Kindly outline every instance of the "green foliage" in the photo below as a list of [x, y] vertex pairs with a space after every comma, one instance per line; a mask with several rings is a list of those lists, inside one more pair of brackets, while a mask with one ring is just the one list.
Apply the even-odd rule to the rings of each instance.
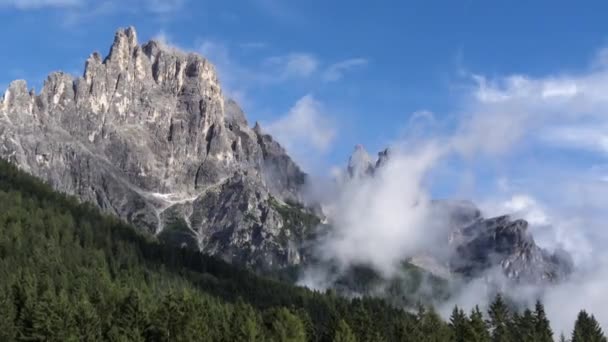
[[538, 300], [535, 305], [534, 320], [535, 328], [534, 334], [536, 342], [553, 342], [553, 333], [551, 328], [550, 323], [545, 313], [543, 304]]
[[[113, 217], [104, 215], [92, 206], [53, 191], [50, 187], [0, 160], [0, 280], [0, 340], [111, 341], [232, 341], [302, 340], [332, 341], [337, 322], [342, 319], [349, 323], [357, 319], [351, 312], [358, 312], [367, 317], [379, 317], [383, 319], [365, 330], [383, 340], [394, 340], [398, 325], [413, 319], [411, 315], [380, 300], [370, 299], [354, 302], [334, 295], [316, 292], [260, 277], [189, 248], [174, 248], [136, 230]], [[171, 231], [186, 231], [184, 225], [177, 220]]]
[[356, 342], [357, 340], [349, 325], [344, 320], [340, 320], [338, 323], [336, 330], [334, 335], [333, 342]]
[[303, 207], [298, 203], [289, 201], [286, 203], [280, 203], [275, 197], [270, 197], [269, 202], [272, 207], [280, 214], [284, 221], [284, 225], [281, 236], [286, 240], [288, 235], [287, 231], [289, 231], [289, 235], [294, 235], [295, 238], [300, 241], [309, 241], [314, 239], [315, 229], [321, 222], [317, 216], [309, 212], [309, 210]]
[[472, 310], [469, 316], [469, 320], [472, 333], [472, 335], [469, 341], [474, 342], [490, 342], [490, 335], [488, 329], [488, 325], [484, 319], [483, 315], [478, 306], [475, 306]]
[[272, 309], [268, 310], [265, 314], [264, 321], [267, 328], [267, 341], [286, 342], [302, 342], [307, 340], [305, 328], [301, 320], [289, 310], [283, 307], [284, 308]]
[[[550, 341], [552, 333], [542, 305], [538, 303], [534, 312], [528, 311], [521, 315], [511, 314], [501, 297], [497, 297], [489, 311], [489, 326], [478, 307], [467, 317], [461, 309], [455, 309], [448, 324], [431, 308], [421, 307], [416, 316], [380, 300], [367, 297], [348, 299], [336, 296], [333, 291], [322, 293], [261, 277], [189, 248], [175, 248], [137, 230], [115, 218], [102, 214], [94, 207], [53, 191], [50, 187], [0, 160], [0, 341], [303, 341], [512, 341], [511, 336], [528, 336], [531, 330], [536, 341]], [[573, 342], [606, 340], [595, 318], [582, 311], [573, 333]], [[315, 224], [314, 219], [293, 204], [285, 204], [281, 210], [287, 222]], [[177, 220], [171, 231], [187, 233], [187, 226]]]
[[510, 313], [508, 307], [500, 294], [498, 294], [490, 306], [488, 311], [489, 319], [489, 324], [491, 331], [491, 338], [493, 342], [508, 342], [512, 341], [509, 327], [512, 327]]
[[456, 306], [453, 310], [449, 322], [449, 326], [451, 330], [451, 341], [456, 342], [464, 342], [475, 341], [476, 336], [470, 321], [462, 309], [460, 309]]
[[578, 315], [572, 335], [571, 342], [606, 342], [606, 338], [599, 324], [593, 315], [589, 315], [584, 309]]

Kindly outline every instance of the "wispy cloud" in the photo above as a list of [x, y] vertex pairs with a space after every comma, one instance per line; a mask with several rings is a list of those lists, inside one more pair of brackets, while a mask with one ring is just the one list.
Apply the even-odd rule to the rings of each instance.
[[293, 78], [305, 78], [311, 76], [317, 69], [319, 62], [312, 54], [304, 53], [291, 53], [286, 55], [270, 57], [264, 61], [264, 65], [274, 71], [274, 76], [276, 79], [281, 81]]
[[328, 82], [332, 82], [337, 81], [343, 78], [345, 73], [354, 69], [368, 65], [368, 60], [363, 58], [352, 58], [330, 65], [324, 72], [322, 76], [323, 80]]
[[73, 27], [88, 22], [89, 20], [107, 16], [127, 13], [131, 14], [140, 13], [145, 13], [156, 19], [164, 21], [169, 20], [182, 9], [188, 0], [105, 0], [101, 1], [87, 0], [0, 0], [0, 8], [10, 8], [22, 11], [29, 11], [47, 9], [52, 9], [61, 13], [62, 25], [66, 27]]
[[[577, 74], [566, 74], [535, 78], [525, 75], [513, 75], [495, 78], [489, 78], [479, 75], [472, 75], [475, 84], [468, 100], [468, 114], [470, 118], [461, 128], [463, 132], [461, 145], [464, 150], [473, 145], [482, 149], [477, 152], [493, 152], [507, 148], [514, 143], [542, 137], [544, 142], [560, 147], [566, 146], [584, 148], [594, 147], [601, 151], [603, 135], [600, 130], [608, 126], [608, 99], [605, 95], [608, 91], [608, 65], [601, 67], [594, 62], [588, 70]], [[484, 144], [471, 141], [471, 139], [482, 139]], [[567, 129], [555, 127], [571, 127]]]

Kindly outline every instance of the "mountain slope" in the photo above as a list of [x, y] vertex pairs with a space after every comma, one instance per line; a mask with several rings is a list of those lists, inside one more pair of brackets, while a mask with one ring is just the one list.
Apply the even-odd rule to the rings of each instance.
[[237, 263], [264, 268], [280, 267], [300, 263], [305, 255], [298, 249], [300, 236], [291, 230], [302, 231], [307, 227], [288, 227], [273, 201], [285, 205], [286, 200], [297, 200], [306, 176], [273, 139], [263, 133], [259, 126], [250, 129], [242, 111], [234, 101], [225, 100], [213, 65], [199, 55], [179, 51], [154, 41], [139, 46], [134, 28], [119, 29], [107, 57], [94, 53], [87, 59], [83, 76], [75, 78], [62, 72], [50, 73], [39, 94], [29, 91], [24, 81], [13, 81], [0, 101], [0, 157], [6, 158], [24, 170], [48, 182], [56, 189], [94, 204], [152, 234], [159, 234], [171, 243], [194, 247]]
[[340, 320], [350, 323], [354, 335], [363, 340], [368, 336], [379, 336], [383, 340], [400, 340], [414, 328], [413, 316], [380, 300], [370, 299], [347, 300], [331, 294], [323, 294], [260, 277], [197, 251], [170, 247], [111, 216], [104, 215], [91, 205], [78, 203], [77, 199], [53, 192], [49, 186], [0, 159], [0, 291], [0, 341], [23, 340], [78, 341], [117, 340], [188, 341], [285, 340], [285, 336], [293, 336], [294, 341], [331, 341]]

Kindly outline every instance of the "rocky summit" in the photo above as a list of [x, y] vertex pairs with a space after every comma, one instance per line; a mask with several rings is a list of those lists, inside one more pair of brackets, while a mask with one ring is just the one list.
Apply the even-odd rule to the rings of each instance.
[[243, 112], [235, 102], [224, 97], [214, 65], [198, 54], [183, 52], [153, 40], [140, 46], [134, 28], [118, 29], [107, 57], [95, 52], [87, 59], [83, 75], [77, 78], [62, 72], [50, 73], [39, 93], [29, 90], [24, 80], [12, 81], [0, 101], [0, 156], [14, 163], [24, 170], [47, 181], [56, 189], [97, 205], [104, 210], [176, 245], [194, 247], [227, 260], [260, 268], [270, 268], [301, 263], [303, 257], [299, 247], [316, 218], [297, 202], [306, 176], [272, 137], [263, 133], [259, 125], [250, 128]]

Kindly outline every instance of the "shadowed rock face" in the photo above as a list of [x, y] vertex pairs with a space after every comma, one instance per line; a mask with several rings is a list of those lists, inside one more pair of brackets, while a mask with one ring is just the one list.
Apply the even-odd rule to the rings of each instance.
[[214, 66], [200, 55], [182, 52], [153, 41], [139, 45], [133, 27], [117, 31], [108, 55], [104, 58], [96, 52], [87, 59], [83, 76], [75, 78], [62, 72], [50, 73], [39, 95], [28, 90], [25, 81], [13, 81], [0, 100], [0, 157], [8, 159], [24, 170], [47, 181], [57, 189], [93, 203], [149, 232], [179, 244], [193, 246], [236, 262], [264, 267], [274, 267], [300, 263], [302, 259], [291, 232], [301, 230], [297, 222], [286, 223], [273, 203], [289, 207], [284, 200], [297, 201], [306, 176], [276, 142], [259, 128], [251, 129], [242, 111], [234, 101], [224, 99]]
[[518, 280], [535, 283], [560, 280], [565, 278], [571, 271], [572, 266], [570, 258], [567, 254], [559, 253], [552, 254], [536, 245], [531, 235], [527, 230], [528, 224], [525, 220], [518, 219], [513, 221], [508, 215], [487, 219], [480, 218], [471, 224], [455, 230], [452, 234], [452, 242], [455, 247], [456, 255], [451, 261], [451, 267], [455, 272], [470, 276], [476, 276], [493, 267], [500, 266], [508, 278]]

